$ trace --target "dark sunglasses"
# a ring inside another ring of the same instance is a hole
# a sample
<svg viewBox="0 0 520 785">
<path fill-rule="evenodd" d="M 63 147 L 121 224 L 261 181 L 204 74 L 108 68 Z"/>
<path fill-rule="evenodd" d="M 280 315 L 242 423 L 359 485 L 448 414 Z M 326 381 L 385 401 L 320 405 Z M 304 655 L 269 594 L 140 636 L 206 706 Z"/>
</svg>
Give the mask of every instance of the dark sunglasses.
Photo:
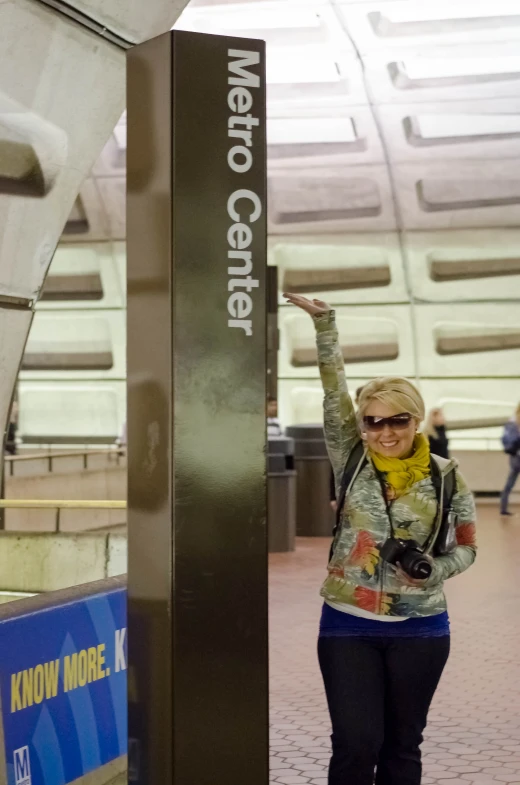
<svg viewBox="0 0 520 785">
<path fill-rule="evenodd" d="M 387 424 L 392 430 L 402 430 L 408 427 L 413 418 L 409 413 L 401 413 L 388 417 L 367 416 L 363 417 L 363 423 L 366 429 L 369 431 L 375 432 L 382 431 Z"/>
</svg>

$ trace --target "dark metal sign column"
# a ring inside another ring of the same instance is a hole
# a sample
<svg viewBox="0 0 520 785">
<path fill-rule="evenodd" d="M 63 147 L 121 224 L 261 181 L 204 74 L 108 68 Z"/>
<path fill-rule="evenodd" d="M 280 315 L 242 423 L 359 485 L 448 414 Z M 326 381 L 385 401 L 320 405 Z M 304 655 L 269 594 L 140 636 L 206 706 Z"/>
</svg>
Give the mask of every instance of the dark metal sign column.
<svg viewBox="0 0 520 785">
<path fill-rule="evenodd" d="M 128 197 L 127 220 L 128 268 L 129 618 L 129 694 L 130 780 L 144 784 L 207 785 L 266 785 L 268 779 L 267 574 L 265 515 L 265 463 L 266 337 L 265 278 L 266 262 L 265 59 L 264 42 L 175 31 L 136 47 L 128 53 Z"/>
</svg>

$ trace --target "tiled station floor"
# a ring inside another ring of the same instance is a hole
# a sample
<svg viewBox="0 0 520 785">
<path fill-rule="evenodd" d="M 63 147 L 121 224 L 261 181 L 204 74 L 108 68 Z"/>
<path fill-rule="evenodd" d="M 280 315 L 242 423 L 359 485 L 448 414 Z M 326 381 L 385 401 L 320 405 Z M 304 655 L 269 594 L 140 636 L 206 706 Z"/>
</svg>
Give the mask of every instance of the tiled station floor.
<svg viewBox="0 0 520 785">
<path fill-rule="evenodd" d="M 500 783 L 520 783 L 520 515 L 503 523 L 494 503 L 479 504 L 478 532 L 479 552 L 475 565 L 465 574 L 446 583 L 452 629 L 452 651 L 432 708 L 423 746 L 423 785 L 496 785 Z M 271 685 L 271 782 L 286 785 L 325 785 L 329 754 L 329 722 L 316 655 L 316 639 L 321 602 L 318 593 L 329 543 L 325 540 L 299 539 L 296 553 L 272 555 L 270 565 Z"/>
</svg>

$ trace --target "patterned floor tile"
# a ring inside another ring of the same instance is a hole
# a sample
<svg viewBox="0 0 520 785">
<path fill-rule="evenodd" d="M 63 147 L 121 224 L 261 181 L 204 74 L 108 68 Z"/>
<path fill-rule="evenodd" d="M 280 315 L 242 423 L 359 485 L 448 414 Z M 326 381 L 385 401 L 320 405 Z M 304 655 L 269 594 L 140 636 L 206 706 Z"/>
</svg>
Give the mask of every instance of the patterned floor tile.
<svg viewBox="0 0 520 785">
<path fill-rule="evenodd" d="M 520 523 L 502 523 L 491 505 L 480 505 L 479 510 L 479 556 L 475 565 L 468 573 L 448 582 L 447 590 L 452 626 L 452 652 L 433 705 L 423 747 L 424 772 L 422 785 L 520 785 L 520 625 L 517 618 L 520 598 Z M 327 785 L 330 725 L 316 655 L 316 642 L 321 602 L 318 593 L 329 543 L 321 539 L 300 539 L 295 553 L 272 555 L 270 559 L 271 692 L 272 741 L 271 783 L 283 785 Z"/>
</svg>

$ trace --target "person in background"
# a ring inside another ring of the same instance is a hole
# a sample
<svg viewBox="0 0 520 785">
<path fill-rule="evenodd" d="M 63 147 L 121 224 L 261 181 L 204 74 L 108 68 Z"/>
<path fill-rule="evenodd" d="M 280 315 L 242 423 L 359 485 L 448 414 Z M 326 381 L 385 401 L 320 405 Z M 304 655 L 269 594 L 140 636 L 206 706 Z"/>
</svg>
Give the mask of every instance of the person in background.
<svg viewBox="0 0 520 785">
<path fill-rule="evenodd" d="M 505 451 L 509 456 L 510 471 L 504 488 L 501 495 L 500 512 L 501 516 L 512 516 L 513 514 L 508 510 L 509 498 L 520 473 L 520 403 L 516 409 L 515 415 L 505 426 L 502 438 L 502 443 Z"/>
<path fill-rule="evenodd" d="M 121 432 L 119 436 L 116 440 L 116 445 L 122 450 L 126 450 L 127 444 L 127 424 L 126 419 L 123 424 Z"/>
<path fill-rule="evenodd" d="M 366 447 L 343 507 L 321 595 L 324 600 L 317 648 L 332 724 L 332 752 L 327 785 L 375 785 L 401 785 L 421 785 L 421 745 L 429 707 L 449 655 L 450 631 L 443 583 L 472 566 L 476 553 L 474 499 L 454 460 L 431 459 L 428 440 L 418 429 L 425 416 L 424 402 L 417 388 L 404 377 L 375 378 L 362 389 L 357 413 L 348 391 L 334 311 L 324 302 L 285 293 L 287 300 L 310 315 L 314 321 L 324 398 L 324 432 L 329 456 L 338 478 L 343 471 L 348 454 L 361 443 Z M 443 476 L 454 471 L 451 511 L 455 542 L 448 552 L 440 556 L 427 548 L 442 513 L 431 472 L 433 464 Z M 413 552 L 422 562 L 418 571 L 408 559 Z M 400 556 L 389 552 L 397 545 Z"/>
<path fill-rule="evenodd" d="M 429 413 L 425 422 L 424 433 L 427 437 L 429 441 L 430 449 L 431 453 L 444 458 L 449 459 L 449 442 L 446 430 L 445 420 L 443 412 L 441 408 L 433 408 Z"/>
<path fill-rule="evenodd" d="M 15 397 L 12 405 L 5 444 L 5 453 L 12 455 L 16 455 L 17 449 L 16 436 L 18 425 L 18 403 Z"/>
<path fill-rule="evenodd" d="M 268 436 L 282 436 L 283 434 L 281 425 L 278 416 L 277 400 L 270 398 L 267 404 L 267 430 Z"/>
<path fill-rule="evenodd" d="M 337 505 L 334 470 L 331 465 L 330 480 L 330 507 L 335 514 L 337 510 Z M 359 404 L 359 399 L 362 391 L 365 385 L 361 385 L 356 389 L 355 394 L 355 404 L 357 408 Z"/>
</svg>

